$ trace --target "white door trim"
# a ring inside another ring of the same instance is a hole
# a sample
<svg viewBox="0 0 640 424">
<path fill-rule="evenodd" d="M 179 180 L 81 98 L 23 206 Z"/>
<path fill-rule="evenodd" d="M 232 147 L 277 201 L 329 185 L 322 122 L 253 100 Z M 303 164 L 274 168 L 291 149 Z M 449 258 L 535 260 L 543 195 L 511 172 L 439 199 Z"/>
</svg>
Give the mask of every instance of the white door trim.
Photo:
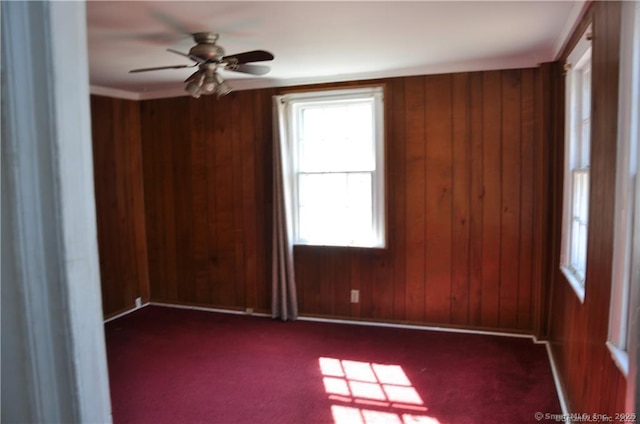
<svg viewBox="0 0 640 424">
<path fill-rule="evenodd" d="M 93 177 L 85 9 L 85 2 L 2 2 L 2 371 L 2 422 L 60 422 L 111 423 L 111 414 L 100 289 Z"/>
</svg>

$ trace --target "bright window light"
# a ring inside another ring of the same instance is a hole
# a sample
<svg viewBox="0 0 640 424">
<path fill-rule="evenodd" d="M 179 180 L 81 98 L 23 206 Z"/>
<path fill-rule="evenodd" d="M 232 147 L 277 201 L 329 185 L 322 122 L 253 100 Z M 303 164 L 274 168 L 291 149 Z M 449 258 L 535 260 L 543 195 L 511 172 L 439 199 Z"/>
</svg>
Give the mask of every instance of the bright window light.
<svg viewBox="0 0 640 424">
<path fill-rule="evenodd" d="M 284 100 L 288 105 L 289 139 L 291 144 L 293 177 L 293 204 L 294 244 L 370 247 L 385 247 L 384 212 L 383 107 L 382 87 L 370 88 L 294 94 L 285 96 Z"/>
</svg>

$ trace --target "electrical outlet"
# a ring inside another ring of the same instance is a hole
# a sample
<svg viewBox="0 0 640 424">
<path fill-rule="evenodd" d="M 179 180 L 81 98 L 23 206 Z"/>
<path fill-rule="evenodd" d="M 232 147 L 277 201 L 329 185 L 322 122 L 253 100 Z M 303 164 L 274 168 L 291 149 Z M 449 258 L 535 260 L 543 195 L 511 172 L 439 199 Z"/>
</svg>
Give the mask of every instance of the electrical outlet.
<svg viewBox="0 0 640 424">
<path fill-rule="evenodd" d="M 142 305 L 142 301 L 141 297 L 137 297 L 135 300 L 135 306 L 136 308 L 140 308 Z"/>
<path fill-rule="evenodd" d="M 248 315 L 252 315 L 254 311 L 253 308 L 246 308 L 245 313 Z"/>
<path fill-rule="evenodd" d="M 359 290 L 351 290 L 351 303 L 359 303 Z"/>
</svg>

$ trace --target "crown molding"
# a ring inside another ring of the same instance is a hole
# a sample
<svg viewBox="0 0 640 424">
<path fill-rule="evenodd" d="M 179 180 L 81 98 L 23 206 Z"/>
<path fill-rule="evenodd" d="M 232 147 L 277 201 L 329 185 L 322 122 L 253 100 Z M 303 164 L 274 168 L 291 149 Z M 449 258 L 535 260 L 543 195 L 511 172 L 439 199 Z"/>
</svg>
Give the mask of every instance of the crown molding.
<svg viewBox="0 0 640 424">
<path fill-rule="evenodd" d="M 89 91 L 91 95 L 96 95 L 109 97 L 130 100 L 140 100 L 140 94 L 136 92 L 132 92 L 130 91 L 105 87 L 90 85 Z"/>
</svg>

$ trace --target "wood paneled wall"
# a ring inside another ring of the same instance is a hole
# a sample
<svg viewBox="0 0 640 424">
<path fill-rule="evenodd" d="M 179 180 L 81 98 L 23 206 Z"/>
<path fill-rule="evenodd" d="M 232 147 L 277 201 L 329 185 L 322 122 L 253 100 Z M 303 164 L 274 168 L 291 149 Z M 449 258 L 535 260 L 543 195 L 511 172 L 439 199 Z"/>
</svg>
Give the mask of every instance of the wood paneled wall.
<svg viewBox="0 0 640 424">
<path fill-rule="evenodd" d="M 204 97 L 197 100 L 186 97 L 141 102 L 141 111 L 145 198 L 151 294 L 153 301 L 190 304 L 241 309 L 248 307 L 266 311 L 269 304 L 268 274 L 270 270 L 267 256 L 270 249 L 271 179 L 271 90 L 255 90 L 235 92 L 218 100 L 213 97 Z"/>
<path fill-rule="evenodd" d="M 553 187 L 557 188 L 553 196 L 553 244 L 550 250 L 551 278 L 553 282 L 550 333 L 553 353 L 571 411 L 605 413 L 613 416 L 617 412 L 623 412 L 626 386 L 626 379 L 617 369 L 606 346 L 609 319 L 614 225 L 614 211 L 618 94 L 620 2 L 592 2 L 563 57 L 567 56 L 576 38 L 580 36 L 589 23 L 593 21 L 592 68 L 592 126 L 588 249 L 585 300 L 582 304 L 559 269 L 560 234 L 561 230 L 563 149 L 563 122 L 564 86 L 559 66 L 553 77 L 556 81 L 556 136 L 550 140 L 554 149 L 553 172 Z"/>
<path fill-rule="evenodd" d="M 533 227 L 540 214 L 536 192 L 540 177 L 537 166 L 539 141 L 538 94 L 539 70 L 525 69 L 398 78 L 384 81 L 387 131 L 387 194 L 388 248 L 379 250 L 303 247 L 296 248 L 295 262 L 301 313 L 316 315 L 529 332 L 533 331 L 535 301 L 540 292 L 540 280 L 534 280 L 534 251 L 539 241 Z M 361 303 L 349 304 L 350 289 L 359 289 Z"/>
<path fill-rule="evenodd" d="M 149 287 L 142 176 L 142 163 L 140 137 L 140 121 L 139 106 L 137 102 L 97 96 L 91 96 L 92 135 L 98 240 L 103 307 L 106 318 L 134 307 L 136 298 L 141 297 L 144 303 L 149 300 Z"/>
<path fill-rule="evenodd" d="M 539 261 L 535 255 L 541 241 L 535 229 L 540 216 L 540 80 L 539 69 L 525 69 L 398 78 L 347 84 L 332 84 L 327 87 L 379 83 L 385 86 L 388 248 L 377 250 L 316 247 L 296 247 L 295 260 L 301 314 L 360 319 L 421 323 L 528 332 L 533 330 L 540 294 Z M 219 100 L 179 98 L 141 102 L 141 112 L 145 199 L 152 300 L 220 307 L 269 311 L 271 180 L 271 90 L 239 91 Z M 350 289 L 360 289 L 361 303 L 349 304 Z"/>
</svg>

